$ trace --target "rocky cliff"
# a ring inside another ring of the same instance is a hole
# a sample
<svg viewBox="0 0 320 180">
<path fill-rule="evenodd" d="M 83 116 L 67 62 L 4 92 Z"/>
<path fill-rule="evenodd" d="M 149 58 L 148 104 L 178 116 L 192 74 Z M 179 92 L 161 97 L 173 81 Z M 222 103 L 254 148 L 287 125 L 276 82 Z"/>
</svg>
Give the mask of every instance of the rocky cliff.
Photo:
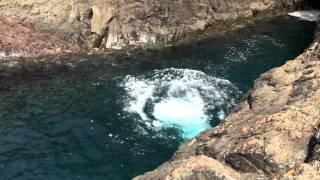
<svg viewBox="0 0 320 180">
<path fill-rule="evenodd" d="M 320 179 L 320 128 L 320 41 L 318 37 L 313 44 L 300 56 L 282 66 L 271 70 L 263 74 L 256 81 L 253 89 L 225 120 L 222 124 L 215 128 L 208 130 L 181 146 L 172 159 L 155 170 L 135 179 L 267 179 L 271 178 L 286 179 Z M 79 50 L 78 44 L 84 47 L 94 47 L 117 48 L 133 45 L 171 45 L 193 33 L 200 33 L 206 30 L 209 26 L 214 29 L 220 29 L 222 24 L 235 22 L 239 19 L 253 17 L 263 13 L 281 10 L 295 9 L 303 6 L 304 0 L 169 0 L 0 0 L 0 50 L 6 54 L 18 51 L 30 53 L 37 49 L 41 53 Z"/>
<path fill-rule="evenodd" d="M 305 52 L 295 59 L 288 62 L 282 66 L 271 70 L 261 75 L 255 82 L 254 88 L 249 92 L 243 100 L 223 122 L 215 128 L 205 131 L 197 137 L 182 145 L 170 161 L 162 165 L 155 170 L 139 177 L 135 180 L 152 179 L 237 179 L 320 179 L 320 113 L 320 41 L 318 36 L 315 41 Z M 318 27 L 316 35 L 320 35 Z"/>
<path fill-rule="evenodd" d="M 60 37 L 56 44 L 62 44 L 70 49 L 77 49 L 66 43 L 75 43 L 83 47 L 121 48 L 130 45 L 164 46 L 174 44 L 192 34 L 196 35 L 206 30 L 209 26 L 214 30 L 222 30 L 227 23 L 232 28 L 232 23 L 241 19 L 247 19 L 263 13 L 279 12 L 285 10 L 296 9 L 304 6 L 304 0 L 194 0 L 0 0 L 0 14 L 4 23 L 6 19 L 15 19 L 32 32 L 26 32 L 22 30 L 12 28 L 13 36 L 19 37 L 23 41 L 31 34 L 40 32 L 44 33 L 48 36 L 53 36 Z M 15 46 L 15 42 L 9 42 L 12 46 L 12 50 L 19 50 L 24 51 L 23 47 Z M 0 49 L 3 49 L 9 45 L 4 39 L 0 44 Z M 2 32 L 10 31 L 10 26 L 7 25 L 8 29 Z M 33 47 L 32 42 L 25 45 Z M 40 49 L 35 45 L 33 49 Z M 38 42 L 36 37 L 34 42 Z M 45 44 L 41 42 L 37 44 Z"/>
</svg>

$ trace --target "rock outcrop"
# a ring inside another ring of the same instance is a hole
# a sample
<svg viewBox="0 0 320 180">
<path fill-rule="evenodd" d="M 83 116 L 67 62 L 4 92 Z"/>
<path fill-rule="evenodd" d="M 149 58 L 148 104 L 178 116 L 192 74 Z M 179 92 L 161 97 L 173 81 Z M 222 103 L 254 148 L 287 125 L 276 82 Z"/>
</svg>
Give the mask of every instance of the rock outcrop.
<svg viewBox="0 0 320 180">
<path fill-rule="evenodd" d="M 215 128 L 205 131 L 197 137 L 182 145 L 170 161 L 164 164 L 157 169 L 136 178 L 136 180 L 149 179 L 268 179 L 320 179 L 320 74 L 320 41 L 317 37 L 315 42 L 302 54 L 294 60 L 288 61 L 285 65 L 271 70 L 261 75 L 255 82 L 254 88 L 248 93 L 244 99 L 224 121 Z"/>
<path fill-rule="evenodd" d="M 155 170 L 135 179 L 268 179 L 272 178 L 281 179 L 320 179 L 320 41 L 318 37 L 313 44 L 300 56 L 282 66 L 271 70 L 263 74 L 255 82 L 254 88 L 224 121 L 224 122 L 215 128 L 208 130 L 181 146 L 172 159 Z M 214 29 L 219 29 L 225 23 L 231 23 L 243 18 L 255 17 L 257 14 L 281 10 L 295 9 L 303 6 L 304 0 L 170 0 L 0 0 L 0 55 L 5 56 L 11 53 L 32 54 L 43 54 L 61 52 L 65 50 L 80 50 L 78 46 L 89 47 L 119 48 L 131 45 L 149 45 L 153 46 L 174 44 L 189 34 L 203 32 L 210 26 Z"/>
<path fill-rule="evenodd" d="M 105 0 L 0 0 L 0 16 L 19 19 L 24 24 L 31 24 L 34 29 L 45 32 L 50 35 L 61 37 L 61 41 L 66 41 L 79 44 L 84 47 L 105 48 L 119 48 L 131 45 L 163 46 L 175 44 L 188 35 L 201 33 L 209 27 L 218 30 L 223 29 L 226 24 L 231 24 L 237 20 L 253 17 L 260 13 L 280 11 L 301 8 L 304 4 L 304 0 L 200 0 Z"/>
<path fill-rule="evenodd" d="M 81 48 L 76 44 L 61 40 L 59 37 L 48 33 L 44 33 L 34 29 L 31 25 L 28 25 L 13 17 L 9 18 L 0 18 L 0 57 L 17 56 L 26 56 L 55 54 L 61 52 L 68 52 L 77 51 Z"/>
</svg>

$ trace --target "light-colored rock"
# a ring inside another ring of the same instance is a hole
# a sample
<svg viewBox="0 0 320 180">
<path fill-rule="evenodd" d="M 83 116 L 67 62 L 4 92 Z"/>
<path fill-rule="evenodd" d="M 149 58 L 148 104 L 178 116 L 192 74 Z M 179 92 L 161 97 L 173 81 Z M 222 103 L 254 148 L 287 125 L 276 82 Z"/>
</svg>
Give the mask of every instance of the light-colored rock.
<svg viewBox="0 0 320 180">
<path fill-rule="evenodd" d="M 103 35 L 107 29 L 108 28 L 108 24 L 113 17 L 113 11 L 112 7 L 103 7 L 108 5 L 101 6 L 95 5 L 91 7 L 93 15 L 91 21 L 91 32 L 95 33 L 99 35 Z"/>
<path fill-rule="evenodd" d="M 133 179 L 136 180 L 174 180 L 186 180 L 184 179 L 193 180 L 207 180 L 211 179 L 211 180 L 215 179 L 236 180 L 247 179 L 245 180 L 252 179 L 266 179 L 262 176 L 248 173 L 246 174 L 241 174 L 233 169 L 224 165 L 220 162 L 206 156 L 201 155 L 199 156 L 193 156 L 186 159 L 179 160 L 168 163 L 163 165 L 159 167 L 156 171 L 148 173 L 144 176 L 140 176 Z"/>
</svg>

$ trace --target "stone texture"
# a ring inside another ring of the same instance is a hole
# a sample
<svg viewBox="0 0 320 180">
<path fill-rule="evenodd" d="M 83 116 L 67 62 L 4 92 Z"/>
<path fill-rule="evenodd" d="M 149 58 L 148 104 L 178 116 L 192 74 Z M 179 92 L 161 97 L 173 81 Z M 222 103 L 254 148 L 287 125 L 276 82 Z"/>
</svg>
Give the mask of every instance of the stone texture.
<svg viewBox="0 0 320 180">
<path fill-rule="evenodd" d="M 244 174 L 241 174 L 233 169 L 225 166 L 225 165 L 218 161 L 203 155 L 198 156 L 192 156 L 186 159 L 179 160 L 164 164 L 158 168 L 159 169 L 152 173 L 148 173 L 144 176 L 141 176 L 133 179 L 138 180 L 173 180 L 171 179 L 179 180 L 212 180 L 217 179 L 215 180 L 230 179 L 234 180 L 249 179 L 266 179 L 262 176 L 248 173 Z"/>
<path fill-rule="evenodd" d="M 62 40 L 57 36 L 53 34 L 40 32 L 34 29 L 32 26 L 22 22 L 14 17 L 8 18 L 0 18 L 0 57 L 17 56 L 22 56 L 43 55 L 54 54 L 62 52 L 68 52 L 77 51 L 81 48 L 75 44 Z"/>
<path fill-rule="evenodd" d="M 253 90 L 249 92 L 244 100 L 218 127 L 208 130 L 181 146 L 172 159 L 155 170 L 135 179 L 271 179 L 319 179 L 319 152 L 320 92 L 320 45 L 318 39 L 302 55 L 280 67 L 271 70 L 263 74 L 256 80 Z M 233 22 L 241 18 L 253 17 L 260 13 L 270 12 L 274 10 L 284 10 L 301 7 L 303 0 L 183 0 L 156 0 L 59 0 L 0 0 L 0 15 L 4 17 L 0 18 L 0 51 L 4 54 L 12 52 L 21 52 L 41 54 L 60 52 L 58 48 L 67 49 L 73 49 L 72 43 L 81 43 L 87 47 L 95 47 L 118 48 L 130 45 L 172 45 L 190 33 L 201 33 L 209 26 L 219 29 L 221 24 Z"/>
<path fill-rule="evenodd" d="M 241 178 L 246 179 L 248 173 L 272 179 L 320 179 L 319 169 L 320 145 L 319 135 L 320 113 L 320 45 L 318 37 L 315 42 L 302 54 L 294 60 L 288 61 L 285 65 L 271 70 L 261 75 L 255 82 L 254 88 L 249 92 L 247 96 L 222 123 L 215 128 L 206 131 L 202 133 L 197 137 L 182 145 L 170 161 L 165 166 L 161 166 L 156 170 L 139 177 L 136 179 L 154 179 L 151 177 L 160 177 L 157 179 L 166 179 L 163 177 L 173 177 L 170 179 L 176 179 L 174 172 L 174 163 L 185 161 L 185 164 L 191 163 L 188 159 L 195 156 L 205 156 L 216 160 L 223 164 L 228 173 L 230 168 L 236 170 L 238 177 L 234 176 L 225 177 L 225 179 Z M 224 168 L 219 167 L 219 169 L 210 164 L 208 168 L 213 168 L 210 172 L 213 177 L 218 172 L 224 174 Z M 162 169 L 171 169 L 162 174 Z M 177 179 L 188 179 L 178 176 Z"/>
<path fill-rule="evenodd" d="M 111 0 L 0 0 L 0 16 L 10 17 L 14 17 L 25 23 L 33 25 L 35 29 L 59 35 L 63 39 L 74 43 L 78 43 L 85 47 L 104 48 L 117 48 L 126 47 L 130 45 L 139 46 L 163 46 L 175 44 L 191 34 L 196 37 L 208 28 L 220 30 L 227 24 L 231 25 L 227 28 L 235 27 L 231 24 L 239 19 L 254 17 L 259 13 L 263 13 L 286 10 L 295 9 L 302 7 L 304 0 L 195 0 Z"/>
<path fill-rule="evenodd" d="M 91 32 L 95 33 L 99 35 L 103 35 L 105 32 L 108 26 L 108 22 L 113 18 L 113 9 L 107 6 L 108 7 L 100 7 L 96 5 L 95 5 L 91 7 L 92 11 L 91 28 Z"/>
</svg>

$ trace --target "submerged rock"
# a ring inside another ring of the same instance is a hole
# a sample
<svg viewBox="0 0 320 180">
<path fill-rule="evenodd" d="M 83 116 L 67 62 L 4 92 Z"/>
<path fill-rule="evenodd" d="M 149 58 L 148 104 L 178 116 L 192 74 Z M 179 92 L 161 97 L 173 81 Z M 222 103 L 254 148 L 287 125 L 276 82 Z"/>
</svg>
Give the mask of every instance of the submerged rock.
<svg viewBox="0 0 320 180">
<path fill-rule="evenodd" d="M 320 151 L 319 145 L 320 101 L 320 44 L 318 38 L 306 51 L 294 60 L 288 61 L 285 65 L 271 70 L 261 75 L 255 82 L 253 90 L 249 92 L 247 96 L 223 122 L 215 128 L 206 131 L 202 133 L 197 137 L 182 145 L 170 161 L 161 166 L 157 169 L 135 179 L 186 179 L 192 177 L 191 179 L 262 179 L 266 178 L 283 179 L 320 179 L 319 171 L 320 167 L 319 163 Z M 207 161 L 203 162 L 203 166 L 195 166 L 200 164 L 193 159 L 204 155 Z M 207 170 L 201 178 L 197 176 L 203 169 Z M 176 165 L 181 164 L 182 168 Z"/>
</svg>

